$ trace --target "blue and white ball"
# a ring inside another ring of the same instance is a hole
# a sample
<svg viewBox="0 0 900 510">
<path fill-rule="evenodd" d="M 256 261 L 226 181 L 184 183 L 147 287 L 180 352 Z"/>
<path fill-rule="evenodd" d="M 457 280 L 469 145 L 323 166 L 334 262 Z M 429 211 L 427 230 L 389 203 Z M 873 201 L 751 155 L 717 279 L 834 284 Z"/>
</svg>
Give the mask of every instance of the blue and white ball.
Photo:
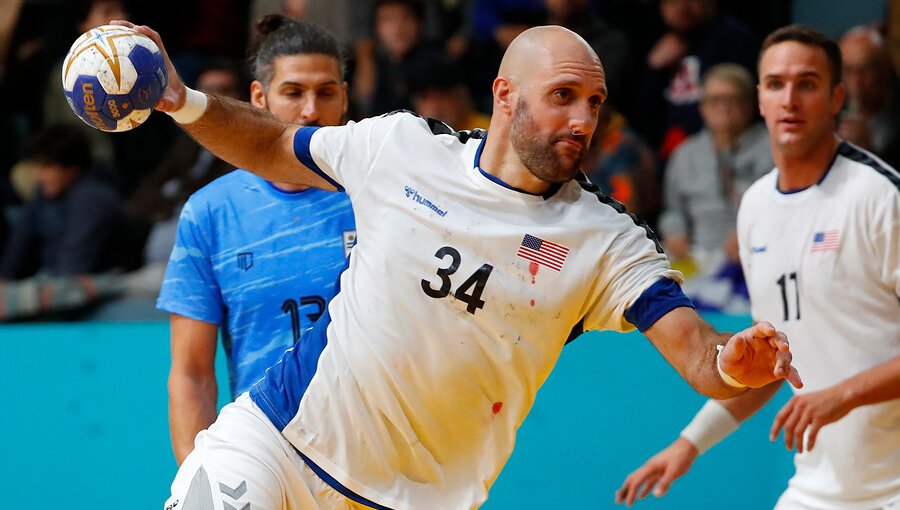
<svg viewBox="0 0 900 510">
<path fill-rule="evenodd" d="M 166 87 L 168 78 L 165 62 L 158 46 L 149 38 L 129 28 L 119 26 L 105 25 L 90 30 L 80 36 L 71 47 L 63 63 L 62 79 L 65 95 L 71 108 L 85 123 L 100 130 L 120 132 L 135 128 L 148 118 L 154 106 Z"/>
</svg>

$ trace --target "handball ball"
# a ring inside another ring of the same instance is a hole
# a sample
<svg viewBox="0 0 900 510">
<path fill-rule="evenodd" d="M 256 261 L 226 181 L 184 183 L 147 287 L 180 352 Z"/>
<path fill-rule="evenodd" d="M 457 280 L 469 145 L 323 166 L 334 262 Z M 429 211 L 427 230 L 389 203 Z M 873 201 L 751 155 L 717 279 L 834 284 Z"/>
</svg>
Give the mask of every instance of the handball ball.
<svg viewBox="0 0 900 510">
<path fill-rule="evenodd" d="M 69 106 L 88 125 L 104 131 L 125 131 L 135 128 L 146 120 L 167 85 L 167 71 L 163 57 L 157 45 L 149 38 L 129 28 L 119 26 L 105 25 L 90 30 L 80 36 L 71 47 L 63 63 L 62 72 L 63 89 Z"/>
</svg>

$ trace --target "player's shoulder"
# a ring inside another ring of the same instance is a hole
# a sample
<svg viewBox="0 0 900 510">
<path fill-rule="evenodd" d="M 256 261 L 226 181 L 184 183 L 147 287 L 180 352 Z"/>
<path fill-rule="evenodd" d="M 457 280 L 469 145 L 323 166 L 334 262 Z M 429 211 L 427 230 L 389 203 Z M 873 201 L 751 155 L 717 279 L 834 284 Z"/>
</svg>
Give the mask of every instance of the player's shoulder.
<svg viewBox="0 0 900 510">
<path fill-rule="evenodd" d="M 839 144 L 835 161 L 832 171 L 843 172 L 842 178 L 836 180 L 839 184 L 850 189 L 855 196 L 895 196 L 900 195 L 900 171 L 892 167 L 882 160 L 878 156 L 851 143 L 844 141 Z"/>
<path fill-rule="evenodd" d="M 769 171 L 751 184 L 744 193 L 741 198 L 741 205 L 752 203 L 753 201 L 765 199 L 769 195 L 777 194 L 777 171 L 774 167 Z"/>
<path fill-rule="evenodd" d="M 239 190 L 248 188 L 253 189 L 262 185 L 264 181 L 250 172 L 242 169 L 235 169 L 215 179 L 198 190 L 189 197 L 188 202 L 196 204 L 205 203 L 213 203 L 234 198 L 234 193 Z"/>
<path fill-rule="evenodd" d="M 563 196 L 572 193 L 574 198 L 572 201 L 579 210 L 577 216 L 587 224 L 596 226 L 598 224 L 617 225 L 625 231 L 637 227 L 635 231 L 644 235 L 654 243 L 658 252 L 662 253 L 662 247 L 656 235 L 644 219 L 628 211 L 624 204 L 607 195 L 597 186 L 589 181 L 583 172 L 579 172 L 573 181 L 567 184 L 557 193 L 564 200 Z"/>
<path fill-rule="evenodd" d="M 479 141 L 486 137 L 486 129 L 462 130 L 458 131 L 442 121 L 422 116 L 409 110 L 397 110 L 382 115 L 383 122 L 390 122 L 396 124 L 398 128 L 414 132 L 425 137 L 431 137 L 435 140 L 445 143 L 460 143 L 465 144 L 472 140 Z"/>
</svg>

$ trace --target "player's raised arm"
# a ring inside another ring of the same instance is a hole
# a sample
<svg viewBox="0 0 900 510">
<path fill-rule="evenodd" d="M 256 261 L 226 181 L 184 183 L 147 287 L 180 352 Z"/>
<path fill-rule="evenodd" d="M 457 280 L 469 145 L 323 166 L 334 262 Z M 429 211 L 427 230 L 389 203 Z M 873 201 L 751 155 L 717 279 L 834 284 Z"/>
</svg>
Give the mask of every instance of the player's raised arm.
<svg viewBox="0 0 900 510">
<path fill-rule="evenodd" d="M 650 339 L 661 353 L 697 391 L 713 398 L 730 398 L 744 392 L 746 388 L 760 388 L 780 379 L 787 379 L 796 387 L 803 386 L 798 373 L 791 365 L 791 355 L 787 337 L 767 322 L 761 322 L 735 335 L 717 333 L 711 326 L 704 322 L 693 309 L 682 307 L 670 311 L 645 331 L 646 336 Z"/>
<path fill-rule="evenodd" d="M 254 108 L 250 104 L 214 95 L 208 95 L 187 88 L 178 75 L 168 56 L 159 34 L 151 28 L 122 20 L 113 20 L 111 24 L 129 27 L 153 40 L 160 48 L 168 69 L 168 84 L 155 109 L 171 114 L 183 129 L 211 152 L 225 161 L 254 173 L 270 181 L 306 185 L 334 191 L 334 186 L 299 162 L 294 153 L 294 136 L 299 126 L 279 121 L 271 113 Z"/>
</svg>

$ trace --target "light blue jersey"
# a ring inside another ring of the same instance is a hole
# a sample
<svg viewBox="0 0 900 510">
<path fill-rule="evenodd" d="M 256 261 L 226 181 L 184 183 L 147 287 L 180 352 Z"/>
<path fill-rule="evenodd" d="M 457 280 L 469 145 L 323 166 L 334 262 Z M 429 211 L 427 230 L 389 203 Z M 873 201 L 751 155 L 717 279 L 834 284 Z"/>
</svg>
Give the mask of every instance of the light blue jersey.
<svg viewBox="0 0 900 510">
<path fill-rule="evenodd" d="M 228 360 L 231 391 L 234 397 L 245 391 L 264 374 L 266 368 L 278 361 L 285 350 L 297 342 L 324 311 L 326 303 L 334 293 L 338 275 L 356 238 L 354 217 L 347 194 L 313 189 L 290 193 L 281 191 L 265 180 L 244 170 L 235 170 L 204 187 L 188 199 L 179 219 L 176 243 L 170 258 L 157 305 L 160 310 L 219 325 Z"/>
</svg>

